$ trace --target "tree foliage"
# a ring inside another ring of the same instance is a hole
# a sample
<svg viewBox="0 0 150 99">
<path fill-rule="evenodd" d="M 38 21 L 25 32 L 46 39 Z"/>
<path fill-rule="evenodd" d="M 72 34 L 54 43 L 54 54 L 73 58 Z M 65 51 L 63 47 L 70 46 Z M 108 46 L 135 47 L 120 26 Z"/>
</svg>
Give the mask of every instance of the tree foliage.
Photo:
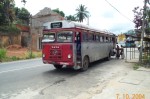
<svg viewBox="0 0 150 99">
<path fill-rule="evenodd" d="M 133 11 L 134 13 L 134 18 L 133 22 L 135 23 L 135 27 L 136 29 L 140 29 L 142 25 L 142 17 L 143 19 L 142 9 L 138 8 L 140 7 L 135 7 Z"/>
<path fill-rule="evenodd" d="M 63 17 L 65 17 L 65 16 L 64 12 L 59 10 L 59 8 L 51 10 L 59 14 Z"/>
<path fill-rule="evenodd" d="M 14 9 L 14 0 L 0 0 L 0 25 L 10 24 L 14 21 L 15 17 L 15 13 L 13 7 Z"/>
<path fill-rule="evenodd" d="M 29 24 L 29 16 L 30 14 L 27 9 L 23 8 L 21 8 L 15 7 L 15 3 L 14 0 L 0 0 L 0 23 L 1 27 L 3 25 L 9 25 L 13 23 L 15 21 L 20 21 L 21 19 L 21 23 L 24 23 Z M 25 2 L 25 0 L 21 1 L 24 2 Z"/>
<path fill-rule="evenodd" d="M 3 32 L 0 34 L 7 35 L 16 35 L 20 33 L 20 31 L 15 25 L 5 26 L 7 25 L 3 26 L 0 26 L 0 32 Z"/>
<path fill-rule="evenodd" d="M 68 15 L 70 16 L 66 16 L 66 19 L 72 21 L 78 21 L 76 17 L 72 15 Z"/>
<path fill-rule="evenodd" d="M 89 17 L 89 12 L 87 11 L 87 7 L 84 6 L 86 5 L 81 5 L 83 4 L 79 5 L 80 6 L 76 9 L 77 13 L 75 14 L 77 19 L 78 19 L 79 22 L 83 22 L 84 19 Z"/>
<path fill-rule="evenodd" d="M 146 6 L 146 7 L 142 9 L 143 8 L 135 7 L 133 11 L 134 13 L 134 18 L 133 22 L 135 23 L 135 29 L 137 33 L 141 33 L 143 20 L 144 17 L 144 25 L 145 33 L 150 33 L 150 23 L 149 25 L 150 21 L 150 10 L 149 6 Z"/>
<path fill-rule="evenodd" d="M 124 33 L 130 35 L 134 35 L 135 33 L 135 31 L 131 29 L 132 30 L 128 30 L 128 31 Z"/>
<path fill-rule="evenodd" d="M 15 11 L 16 19 L 18 23 L 21 21 L 20 25 L 21 24 L 29 25 L 27 24 L 29 24 L 30 14 L 27 9 L 23 8 L 21 8 L 15 7 Z"/>
<path fill-rule="evenodd" d="M 25 5 L 27 1 L 25 0 L 20 1 L 24 3 L 24 5 Z"/>
</svg>

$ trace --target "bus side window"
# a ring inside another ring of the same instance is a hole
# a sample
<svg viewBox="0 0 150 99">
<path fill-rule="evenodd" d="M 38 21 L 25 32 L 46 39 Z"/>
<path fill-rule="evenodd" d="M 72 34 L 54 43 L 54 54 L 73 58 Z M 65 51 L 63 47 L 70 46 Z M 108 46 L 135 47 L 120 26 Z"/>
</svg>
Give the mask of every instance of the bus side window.
<svg viewBox="0 0 150 99">
<path fill-rule="evenodd" d="M 105 42 L 104 36 L 102 36 L 102 42 Z"/>
<path fill-rule="evenodd" d="M 108 38 L 107 36 L 105 42 L 109 42 L 108 39 Z"/>
<path fill-rule="evenodd" d="M 112 42 L 112 37 L 110 37 L 109 40 L 109 42 Z"/>
<path fill-rule="evenodd" d="M 98 34 L 99 41 L 100 43 L 100 36 Z"/>
<path fill-rule="evenodd" d="M 91 41 L 93 41 L 93 35 L 90 33 L 88 36 L 88 40 Z"/>
<path fill-rule="evenodd" d="M 106 42 L 106 36 L 104 36 L 104 42 Z"/>
<path fill-rule="evenodd" d="M 88 34 L 85 32 L 83 32 L 82 38 L 83 36 L 83 41 L 88 41 Z"/>
<path fill-rule="evenodd" d="M 93 36 L 92 40 L 95 41 L 95 35 L 93 34 L 91 35 Z"/>
<path fill-rule="evenodd" d="M 99 35 L 96 35 L 96 41 L 99 42 Z"/>
<path fill-rule="evenodd" d="M 100 42 L 103 42 L 102 36 L 100 36 Z"/>
</svg>

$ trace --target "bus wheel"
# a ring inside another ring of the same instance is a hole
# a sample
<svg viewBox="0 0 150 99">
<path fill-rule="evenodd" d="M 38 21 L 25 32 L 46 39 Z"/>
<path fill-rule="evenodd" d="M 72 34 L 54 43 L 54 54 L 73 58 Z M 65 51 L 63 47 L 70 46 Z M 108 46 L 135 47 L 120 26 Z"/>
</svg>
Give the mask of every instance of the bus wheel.
<svg viewBox="0 0 150 99">
<path fill-rule="evenodd" d="M 89 59 L 86 55 L 83 60 L 83 64 L 81 70 L 82 71 L 86 71 L 88 69 L 89 65 Z"/>
<path fill-rule="evenodd" d="M 61 65 L 55 65 L 53 66 L 57 69 L 62 69 L 63 66 Z"/>
</svg>

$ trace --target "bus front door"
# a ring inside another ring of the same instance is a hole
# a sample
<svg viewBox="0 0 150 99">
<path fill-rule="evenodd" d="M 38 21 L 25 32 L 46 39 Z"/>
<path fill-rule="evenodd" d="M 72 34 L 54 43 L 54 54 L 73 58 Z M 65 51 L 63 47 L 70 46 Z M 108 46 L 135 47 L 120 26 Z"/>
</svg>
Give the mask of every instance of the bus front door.
<svg viewBox="0 0 150 99">
<path fill-rule="evenodd" d="M 77 66 L 79 67 L 80 66 L 81 67 L 82 66 L 82 62 L 81 49 L 81 33 L 80 32 L 76 32 L 76 58 Z"/>
</svg>

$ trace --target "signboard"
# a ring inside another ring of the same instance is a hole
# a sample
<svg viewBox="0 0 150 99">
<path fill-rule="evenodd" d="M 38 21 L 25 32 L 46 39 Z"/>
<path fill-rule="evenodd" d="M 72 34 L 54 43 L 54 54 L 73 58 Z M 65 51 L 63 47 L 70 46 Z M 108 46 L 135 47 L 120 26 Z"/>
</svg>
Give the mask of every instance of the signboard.
<svg viewBox="0 0 150 99">
<path fill-rule="evenodd" d="M 56 23 L 51 23 L 51 28 L 62 28 L 62 22 L 54 22 Z"/>
</svg>

